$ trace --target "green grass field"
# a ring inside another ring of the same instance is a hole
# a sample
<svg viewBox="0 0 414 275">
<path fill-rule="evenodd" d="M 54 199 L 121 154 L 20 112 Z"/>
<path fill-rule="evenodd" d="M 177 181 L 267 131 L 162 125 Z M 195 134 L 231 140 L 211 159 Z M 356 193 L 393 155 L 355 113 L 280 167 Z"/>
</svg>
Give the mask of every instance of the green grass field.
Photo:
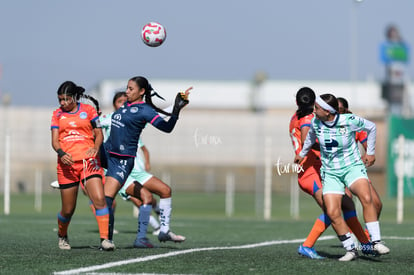
<svg viewBox="0 0 414 275">
<path fill-rule="evenodd" d="M 224 194 L 190 193 L 175 193 L 173 199 L 173 209 L 172 230 L 187 237 L 186 242 L 181 244 L 169 243 L 159 243 L 153 235 L 148 236 L 159 247 L 154 249 L 136 249 L 132 247 L 137 226 L 136 218 L 133 217 L 132 204 L 117 198 L 116 229 L 121 232 L 114 236 L 117 250 L 113 252 L 98 251 L 99 239 L 96 222 L 83 195 L 79 195 L 78 206 L 69 229 L 69 234 L 72 250 L 63 252 L 57 248 L 56 215 L 60 207 L 60 198 L 57 192 L 43 196 L 41 213 L 34 211 L 34 195 L 13 195 L 11 199 L 11 214 L 6 217 L 3 213 L 3 198 L 0 199 L 1 206 L 0 223 L 0 274 L 102 274 L 303 274 L 371 274 L 375 273 L 390 274 L 413 274 L 414 244 L 414 199 L 406 199 L 405 204 L 405 222 L 397 226 L 395 219 L 396 200 L 383 198 L 384 208 L 381 222 L 383 239 L 391 250 L 391 254 L 380 257 L 361 257 L 355 261 L 343 263 L 336 260 L 345 253 L 331 228 L 324 233 L 325 239 L 317 241 L 316 250 L 327 258 L 323 260 L 312 260 L 301 257 L 296 252 L 299 244 L 303 241 L 320 212 L 311 198 L 301 194 L 299 221 L 289 218 L 289 196 L 274 196 L 272 203 L 272 219 L 266 222 L 257 213 L 254 194 L 237 194 L 235 198 L 235 211 L 233 217 L 225 217 Z"/>
</svg>

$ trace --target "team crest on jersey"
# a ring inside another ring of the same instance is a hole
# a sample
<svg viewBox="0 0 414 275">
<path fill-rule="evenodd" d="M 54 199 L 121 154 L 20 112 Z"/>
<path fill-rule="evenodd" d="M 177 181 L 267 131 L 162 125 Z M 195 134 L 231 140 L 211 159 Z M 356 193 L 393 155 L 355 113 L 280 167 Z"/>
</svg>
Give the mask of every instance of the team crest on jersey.
<svg viewBox="0 0 414 275">
<path fill-rule="evenodd" d="M 131 113 L 135 113 L 138 112 L 138 108 L 136 107 L 132 107 L 130 110 Z"/>
<path fill-rule="evenodd" d="M 79 115 L 80 118 L 82 119 L 86 119 L 87 117 L 87 113 L 85 112 L 81 112 Z"/>
<path fill-rule="evenodd" d="M 345 127 L 341 126 L 339 129 L 339 133 L 342 135 L 344 135 L 347 131 Z"/>
</svg>

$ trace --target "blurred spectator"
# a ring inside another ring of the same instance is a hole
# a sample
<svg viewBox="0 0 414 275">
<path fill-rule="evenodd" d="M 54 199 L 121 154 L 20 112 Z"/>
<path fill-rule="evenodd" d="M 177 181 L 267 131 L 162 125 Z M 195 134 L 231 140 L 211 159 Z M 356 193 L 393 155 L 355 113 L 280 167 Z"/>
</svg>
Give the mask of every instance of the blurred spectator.
<svg viewBox="0 0 414 275">
<path fill-rule="evenodd" d="M 398 29 L 395 25 L 389 25 L 386 29 L 385 35 L 387 40 L 383 42 L 380 47 L 380 57 L 385 66 L 385 78 L 382 89 L 382 96 L 389 104 L 389 111 L 393 114 L 398 115 L 402 115 L 405 89 L 405 83 L 407 79 L 406 73 L 406 68 L 409 62 L 409 56 L 410 50 L 408 45 L 402 38 Z"/>
</svg>

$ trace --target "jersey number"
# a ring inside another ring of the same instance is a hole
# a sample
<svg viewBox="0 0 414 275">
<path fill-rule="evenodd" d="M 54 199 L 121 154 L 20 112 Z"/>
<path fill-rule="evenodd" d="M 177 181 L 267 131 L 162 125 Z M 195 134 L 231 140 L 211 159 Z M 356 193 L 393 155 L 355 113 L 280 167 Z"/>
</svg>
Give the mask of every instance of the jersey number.
<svg viewBox="0 0 414 275">
<path fill-rule="evenodd" d="M 324 140 L 325 146 L 327 151 L 331 151 L 333 147 L 338 147 L 339 143 L 335 140 L 333 139 L 329 139 L 331 140 Z"/>
</svg>

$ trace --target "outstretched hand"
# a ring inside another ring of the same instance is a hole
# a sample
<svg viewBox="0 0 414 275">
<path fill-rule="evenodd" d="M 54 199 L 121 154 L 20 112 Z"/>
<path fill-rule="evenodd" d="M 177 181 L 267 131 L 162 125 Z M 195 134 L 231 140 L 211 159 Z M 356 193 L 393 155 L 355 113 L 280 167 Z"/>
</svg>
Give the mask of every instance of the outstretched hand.
<svg viewBox="0 0 414 275">
<path fill-rule="evenodd" d="M 175 103 L 173 108 L 173 112 L 172 113 L 178 117 L 179 113 L 183 107 L 184 108 L 189 102 L 188 98 L 191 90 L 194 88 L 192 87 L 191 87 L 189 88 L 183 92 L 179 92 L 177 95 L 175 99 Z"/>
<path fill-rule="evenodd" d="M 188 101 L 188 99 L 190 92 L 193 88 L 194 87 L 189 87 L 188 89 L 183 92 L 180 92 L 181 96 L 183 99 Z"/>
</svg>

